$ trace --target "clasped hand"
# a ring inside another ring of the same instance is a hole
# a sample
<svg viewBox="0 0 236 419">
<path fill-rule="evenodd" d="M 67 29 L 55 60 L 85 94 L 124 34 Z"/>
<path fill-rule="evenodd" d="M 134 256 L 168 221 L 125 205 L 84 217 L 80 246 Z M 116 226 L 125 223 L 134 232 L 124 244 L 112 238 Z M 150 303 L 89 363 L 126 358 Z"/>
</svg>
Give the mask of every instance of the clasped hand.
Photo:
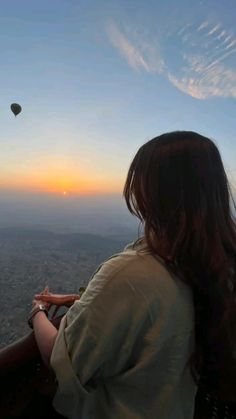
<svg viewBox="0 0 236 419">
<path fill-rule="evenodd" d="M 54 294 L 49 292 L 49 287 L 47 286 L 40 294 L 36 294 L 32 303 L 32 309 L 34 309 L 40 304 L 44 304 L 44 305 L 48 311 L 49 311 L 52 306 L 55 305 L 56 307 L 54 312 L 52 318 L 54 318 L 58 310 L 61 306 L 71 307 L 77 299 L 78 301 L 80 297 L 80 295 L 76 294 Z"/>
</svg>

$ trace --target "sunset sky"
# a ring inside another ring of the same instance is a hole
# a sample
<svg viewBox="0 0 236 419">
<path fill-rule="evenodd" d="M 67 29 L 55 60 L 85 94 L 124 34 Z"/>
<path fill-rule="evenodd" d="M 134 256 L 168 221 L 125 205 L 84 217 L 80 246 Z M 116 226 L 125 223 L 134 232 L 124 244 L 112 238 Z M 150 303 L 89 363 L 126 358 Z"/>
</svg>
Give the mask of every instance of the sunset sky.
<svg viewBox="0 0 236 419">
<path fill-rule="evenodd" d="M 231 179 L 236 185 L 236 5 L 235 0 L 145 0 L 41 0 L 1 1 L 0 28 L 0 83 L 1 87 L 0 104 L 1 139 L 0 168 L 0 191 L 19 191 L 56 193 L 61 195 L 80 194 L 120 193 L 131 161 L 138 148 L 146 141 L 166 131 L 181 129 L 198 131 L 216 141 Z M 22 113 L 15 118 L 9 109 L 12 102 L 21 103 Z"/>
</svg>

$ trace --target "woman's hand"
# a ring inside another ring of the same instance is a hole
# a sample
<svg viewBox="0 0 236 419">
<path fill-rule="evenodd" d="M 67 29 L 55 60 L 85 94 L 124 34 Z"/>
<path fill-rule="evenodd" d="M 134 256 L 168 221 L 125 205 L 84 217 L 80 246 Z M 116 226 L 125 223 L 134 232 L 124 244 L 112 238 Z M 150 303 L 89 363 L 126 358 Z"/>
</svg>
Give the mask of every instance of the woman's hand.
<svg viewBox="0 0 236 419">
<path fill-rule="evenodd" d="M 76 294 L 52 294 L 48 292 L 49 293 L 46 293 L 36 294 L 34 298 L 35 300 L 33 301 L 39 301 L 44 304 L 54 305 L 59 306 L 64 306 L 69 307 L 73 305 L 75 301 L 80 299 L 80 295 Z"/>
<path fill-rule="evenodd" d="M 32 302 L 32 309 L 31 311 L 38 307 L 40 305 L 38 304 L 43 304 L 48 311 L 49 311 L 52 305 L 52 303 L 48 302 L 41 299 L 42 296 L 48 296 L 52 293 L 49 292 L 49 288 L 47 285 L 44 290 L 39 294 L 38 295 L 39 298 L 34 298 Z"/>
</svg>

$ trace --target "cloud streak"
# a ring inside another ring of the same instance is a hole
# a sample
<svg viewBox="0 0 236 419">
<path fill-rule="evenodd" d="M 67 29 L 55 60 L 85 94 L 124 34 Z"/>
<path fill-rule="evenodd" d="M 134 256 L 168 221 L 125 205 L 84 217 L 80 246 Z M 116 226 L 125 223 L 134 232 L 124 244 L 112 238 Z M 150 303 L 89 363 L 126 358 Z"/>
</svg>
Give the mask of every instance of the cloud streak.
<svg viewBox="0 0 236 419">
<path fill-rule="evenodd" d="M 107 32 L 111 43 L 120 53 L 131 67 L 137 71 L 142 71 L 150 73 L 161 74 L 169 80 L 171 84 L 181 91 L 197 99 L 206 99 L 212 97 L 229 97 L 236 98 L 236 71 L 228 66 L 226 61 L 231 56 L 236 53 L 236 38 L 219 23 L 211 24 L 206 20 L 196 27 L 189 23 L 171 34 L 173 38 L 173 43 L 178 42 L 179 48 L 176 52 L 176 61 L 180 63 L 178 68 L 173 69 L 172 63 L 168 60 L 170 53 L 164 42 L 161 45 L 155 41 L 155 45 L 139 37 L 135 39 L 130 39 L 124 31 L 121 31 L 113 21 L 107 26 Z"/>
<path fill-rule="evenodd" d="M 217 31 L 218 31 L 218 29 L 222 26 L 219 24 L 215 25 L 208 33 L 208 35 L 212 35 L 213 34 Z"/>
<path fill-rule="evenodd" d="M 206 28 L 209 24 L 208 21 L 204 21 L 204 23 L 203 21 L 197 29 L 197 31 L 199 31 Z"/>
<path fill-rule="evenodd" d="M 130 41 L 121 31 L 114 22 L 110 22 L 107 26 L 107 31 L 111 44 L 116 48 L 117 48 L 121 55 L 124 56 L 128 63 L 133 69 L 138 70 L 144 70 L 147 72 L 152 73 L 154 72 L 159 73 L 163 72 L 164 62 L 159 53 L 157 48 L 142 40 L 136 40 L 137 45 Z"/>
<path fill-rule="evenodd" d="M 110 23 L 107 28 L 108 32 L 110 36 L 110 40 L 114 47 L 116 47 L 119 51 L 127 60 L 130 66 L 135 69 L 143 69 L 147 71 L 148 72 L 152 71 L 151 70 L 148 64 L 140 52 L 122 33 L 118 28 L 117 26 L 112 23 Z"/>
<path fill-rule="evenodd" d="M 236 98 L 236 73 L 230 70 L 225 69 L 222 65 L 212 70 L 207 72 L 201 77 L 197 77 L 186 75 L 182 77 L 176 77 L 172 74 L 169 74 L 169 79 L 173 85 L 183 92 L 188 94 L 195 98 L 200 99 L 205 99 L 216 96 L 221 97 L 228 97 Z M 194 71 L 199 73 L 198 68 L 194 69 Z"/>
</svg>

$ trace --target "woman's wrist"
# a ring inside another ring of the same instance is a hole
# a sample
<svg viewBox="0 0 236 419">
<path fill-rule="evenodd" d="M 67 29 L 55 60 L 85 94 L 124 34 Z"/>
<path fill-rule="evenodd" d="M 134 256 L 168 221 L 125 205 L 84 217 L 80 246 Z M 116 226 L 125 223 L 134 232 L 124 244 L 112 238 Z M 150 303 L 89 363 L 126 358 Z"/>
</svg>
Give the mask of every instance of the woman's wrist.
<svg viewBox="0 0 236 419">
<path fill-rule="evenodd" d="M 55 341 L 58 331 L 56 327 L 49 320 L 46 315 L 44 311 L 40 311 L 32 318 L 35 339 L 39 349 L 42 358 L 47 367 L 50 367 L 50 358 L 51 354 Z"/>
<path fill-rule="evenodd" d="M 32 321 L 33 327 L 35 324 L 36 323 L 37 323 L 40 318 L 43 319 L 45 319 L 45 317 L 48 318 L 46 312 L 42 311 L 39 311 L 33 316 Z"/>
<path fill-rule="evenodd" d="M 44 313 L 44 316 L 48 317 L 48 311 L 45 306 L 46 305 L 40 304 L 32 310 L 31 311 L 28 318 L 28 324 L 32 329 L 33 327 L 33 322 L 35 318 L 38 314 L 39 312 Z"/>
</svg>

